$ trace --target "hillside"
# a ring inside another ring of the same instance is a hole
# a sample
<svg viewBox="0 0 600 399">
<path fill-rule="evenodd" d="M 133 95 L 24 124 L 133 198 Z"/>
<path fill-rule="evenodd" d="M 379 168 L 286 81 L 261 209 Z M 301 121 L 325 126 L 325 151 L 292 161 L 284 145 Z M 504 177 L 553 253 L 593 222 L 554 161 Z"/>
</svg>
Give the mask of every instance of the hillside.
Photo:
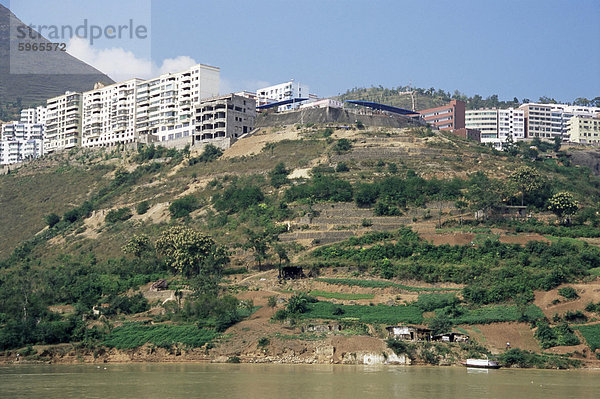
<svg viewBox="0 0 600 399">
<path fill-rule="evenodd" d="M 598 202 L 600 182 L 587 168 L 570 165 L 578 149 L 542 153 L 533 161 L 528 147 L 518 148 L 515 155 L 502 154 L 474 143 L 419 127 L 334 128 L 313 123 L 265 127 L 236 143 L 222 154 L 209 148 L 200 153 L 149 148 L 132 151 L 79 150 L 40 159 L 0 177 L 0 225 L 4 226 L 0 242 L 0 336 L 0 358 L 10 362 L 17 350 L 32 360 L 84 361 L 261 361 L 347 363 L 380 362 L 455 364 L 465 356 L 495 355 L 512 364 L 555 368 L 594 363 L 600 304 L 597 275 L 600 267 Z M 388 341 L 385 327 L 399 324 L 428 326 L 439 332 L 468 333 L 472 343 L 430 344 Z M 553 195 L 561 191 L 572 192 L 580 207 L 567 227 L 547 207 Z M 523 189 L 512 183 L 515 171 L 525 170 L 533 180 Z M 279 281 L 278 265 L 289 267 L 282 272 L 294 274 L 300 266 L 306 278 Z M 531 218 L 519 221 L 507 216 L 524 201 Z M 151 289 L 151 283 L 165 278 L 166 290 Z M 484 209 L 486 217 L 475 221 L 474 212 Z M 514 351 L 504 350 L 509 338 Z"/>
<path fill-rule="evenodd" d="M 46 99 L 62 94 L 66 91 L 84 91 L 91 90 L 96 82 L 113 83 L 113 80 L 96 69 L 63 51 L 39 52 L 20 52 L 18 57 L 11 57 L 11 39 L 13 48 L 17 48 L 18 38 L 11 36 L 11 25 L 13 30 L 20 26 L 26 26 L 7 8 L 0 4 L 0 112 L 0 120 L 11 120 L 15 118 L 23 107 L 45 104 Z M 30 43 L 42 44 L 51 43 L 46 39 L 42 37 L 30 41 Z"/>
</svg>

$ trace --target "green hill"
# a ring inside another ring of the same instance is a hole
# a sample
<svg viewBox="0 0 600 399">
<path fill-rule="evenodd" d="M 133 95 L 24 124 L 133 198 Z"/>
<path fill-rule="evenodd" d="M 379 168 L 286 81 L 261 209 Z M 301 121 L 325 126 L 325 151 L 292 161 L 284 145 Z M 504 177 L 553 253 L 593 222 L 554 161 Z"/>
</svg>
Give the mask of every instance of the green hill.
<svg viewBox="0 0 600 399">
<path fill-rule="evenodd" d="M 211 356 L 234 356 L 249 338 L 265 345 L 286 341 L 290 332 L 266 321 L 270 318 L 290 321 L 297 340 L 321 340 L 318 335 L 301 335 L 300 326 L 318 320 L 337 320 L 359 335 L 377 336 L 386 323 L 410 321 L 445 326 L 540 320 L 541 312 L 531 305 L 534 291 L 547 291 L 570 282 L 593 282 L 600 264 L 598 203 L 600 182 L 587 168 L 571 165 L 572 154 L 580 149 L 565 149 L 556 155 L 546 148 L 533 159 L 529 146 L 518 147 L 512 155 L 425 128 L 392 128 L 338 129 L 310 123 L 284 127 L 268 127 L 238 142 L 223 154 L 212 148 L 199 154 L 151 147 L 133 151 L 82 150 L 46 157 L 0 176 L 0 222 L 3 227 L 0 246 L 0 350 L 8 351 L 31 344 L 81 341 L 85 348 L 138 346 L 143 340 L 166 348 L 211 343 Z M 547 210 L 555 193 L 570 191 L 578 203 L 578 212 L 570 217 L 570 225 L 559 225 L 559 219 Z M 277 265 L 299 266 L 310 276 L 325 274 L 326 279 L 310 278 L 297 284 L 277 285 Z M 524 202 L 533 218 L 513 221 L 505 212 Z M 327 299 L 315 305 L 300 297 L 291 301 L 292 293 L 308 289 Z M 148 284 L 163 277 L 168 283 L 165 296 L 150 289 Z M 294 305 L 279 305 L 267 297 L 276 295 Z M 519 184 L 515 170 L 528 175 L 527 184 Z M 419 302 L 405 309 L 397 308 L 418 298 Z M 192 338 L 194 327 L 202 329 L 198 339 Z M 484 210 L 481 221 L 473 217 L 477 210 Z M 125 336 L 139 334 L 142 338 L 132 341 Z M 329 304 L 329 298 L 336 298 L 344 304 Z M 161 327 L 145 326 L 150 319 Z M 344 293 L 344 284 L 356 287 Z M 229 338 L 218 341 L 224 330 Z"/>
</svg>

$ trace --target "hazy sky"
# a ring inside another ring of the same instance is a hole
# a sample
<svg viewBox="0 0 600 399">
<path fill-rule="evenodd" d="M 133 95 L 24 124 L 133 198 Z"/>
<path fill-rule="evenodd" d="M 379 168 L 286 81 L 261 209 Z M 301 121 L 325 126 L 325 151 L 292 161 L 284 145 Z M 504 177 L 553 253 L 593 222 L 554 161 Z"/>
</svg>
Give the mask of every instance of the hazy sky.
<svg viewBox="0 0 600 399">
<path fill-rule="evenodd" d="M 150 34 L 147 40 L 130 43 L 101 40 L 90 47 L 86 41 L 71 43 L 72 52 L 116 79 L 153 74 L 197 62 L 221 67 L 222 91 L 253 90 L 263 85 L 280 83 L 291 78 L 306 84 L 319 96 L 332 96 L 354 87 L 411 85 L 426 88 L 433 87 L 452 92 L 457 89 L 469 95 L 499 95 L 500 99 L 550 97 L 569 102 L 578 97 L 600 97 L 600 0 L 486 1 L 480 0 L 430 1 L 376 0 L 226 1 L 108 0 L 95 2 L 68 0 L 11 0 L 13 11 L 26 23 L 76 23 L 84 18 L 93 18 L 107 24 L 131 18 L 148 26 Z M 101 11 L 90 9 L 94 3 L 101 5 Z"/>
</svg>

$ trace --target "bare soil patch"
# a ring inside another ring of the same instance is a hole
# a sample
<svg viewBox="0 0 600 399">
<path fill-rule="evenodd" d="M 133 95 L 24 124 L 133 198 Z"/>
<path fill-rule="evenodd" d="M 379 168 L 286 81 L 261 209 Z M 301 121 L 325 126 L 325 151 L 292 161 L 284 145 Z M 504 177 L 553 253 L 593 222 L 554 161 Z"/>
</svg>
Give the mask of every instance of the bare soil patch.
<svg viewBox="0 0 600 399">
<path fill-rule="evenodd" d="M 473 325 L 464 325 L 460 327 L 468 331 L 469 335 L 475 339 L 481 344 L 485 345 L 492 353 L 499 353 L 506 350 L 506 343 L 509 342 L 512 348 L 517 348 L 539 352 L 540 348 L 528 323 L 506 322 L 502 323 Z"/>
</svg>

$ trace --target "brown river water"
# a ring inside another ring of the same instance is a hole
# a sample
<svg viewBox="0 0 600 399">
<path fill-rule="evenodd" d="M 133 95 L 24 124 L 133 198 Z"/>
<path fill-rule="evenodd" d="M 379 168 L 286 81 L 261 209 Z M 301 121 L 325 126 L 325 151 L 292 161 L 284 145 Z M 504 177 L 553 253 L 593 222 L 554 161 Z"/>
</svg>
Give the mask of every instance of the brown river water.
<svg viewBox="0 0 600 399">
<path fill-rule="evenodd" d="M 345 398 L 403 398 L 418 399 L 422 398 L 505 399 L 600 398 L 600 370 L 534 370 L 516 369 L 482 370 L 451 367 L 363 366 L 339 365 L 224 364 L 109 364 L 99 365 L 26 365 L 0 366 L 0 398 L 42 398 L 46 399 L 95 398 L 245 398 L 249 399 L 260 398 Z"/>
</svg>

